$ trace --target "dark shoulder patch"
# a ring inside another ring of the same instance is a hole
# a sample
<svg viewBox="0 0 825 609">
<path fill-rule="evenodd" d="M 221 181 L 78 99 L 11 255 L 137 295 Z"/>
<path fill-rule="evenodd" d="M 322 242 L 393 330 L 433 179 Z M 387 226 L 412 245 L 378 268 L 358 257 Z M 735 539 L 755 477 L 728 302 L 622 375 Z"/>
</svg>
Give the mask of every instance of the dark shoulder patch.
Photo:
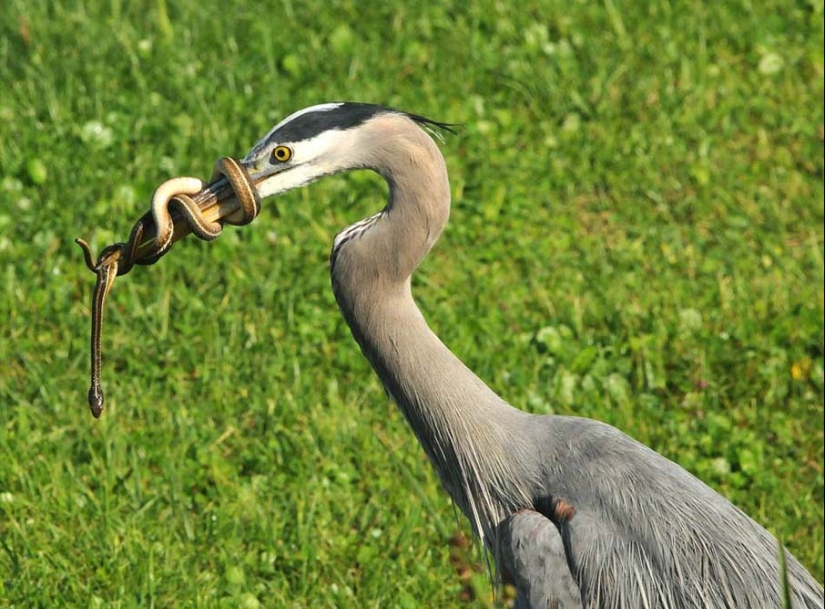
<svg viewBox="0 0 825 609">
<path fill-rule="evenodd" d="M 548 496 L 537 499 L 534 503 L 535 510 L 549 519 L 558 526 L 562 523 L 571 521 L 577 512 L 575 506 L 562 498 Z"/>
</svg>

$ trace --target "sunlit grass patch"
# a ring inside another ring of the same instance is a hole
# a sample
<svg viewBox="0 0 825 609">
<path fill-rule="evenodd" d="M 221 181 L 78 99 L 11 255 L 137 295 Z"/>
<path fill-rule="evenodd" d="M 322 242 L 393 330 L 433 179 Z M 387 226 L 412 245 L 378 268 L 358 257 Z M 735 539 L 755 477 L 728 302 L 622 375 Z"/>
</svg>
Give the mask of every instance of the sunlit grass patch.
<svg viewBox="0 0 825 609">
<path fill-rule="evenodd" d="M 257 222 L 208 244 L 186 240 L 161 262 L 119 280 L 106 318 L 104 378 L 109 404 L 101 420 L 93 423 L 86 408 L 90 282 L 73 238 L 83 236 L 96 248 L 124 237 L 160 182 L 175 175 L 208 176 L 216 157 L 241 154 L 279 119 L 305 105 L 342 99 L 382 102 L 463 126 L 441 146 L 452 176 L 452 223 L 413 281 L 416 298 L 433 327 L 451 348 L 510 402 L 527 410 L 589 416 L 614 424 L 700 476 L 774 533 L 823 581 L 823 33 L 821 4 L 657 3 L 630 5 L 480 2 L 460 9 L 446 5 L 292 3 L 56 3 L 11 0 L 0 15 L 0 317 L 0 597 L 8 606 L 485 607 L 489 601 L 485 570 L 472 549 L 457 557 L 449 541 L 469 530 L 449 505 L 419 447 L 363 359 L 338 313 L 329 288 L 327 252 L 337 230 L 381 208 L 386 187 L 366 172 L 334 178 L 268 203 Z"/>
</svg>

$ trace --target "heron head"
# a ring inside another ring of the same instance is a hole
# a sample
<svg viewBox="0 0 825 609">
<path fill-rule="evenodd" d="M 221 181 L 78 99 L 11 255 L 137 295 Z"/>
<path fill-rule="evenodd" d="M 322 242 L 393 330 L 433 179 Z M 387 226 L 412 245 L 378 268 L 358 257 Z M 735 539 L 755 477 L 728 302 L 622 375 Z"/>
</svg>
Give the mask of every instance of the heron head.
<svg viewBox="0 0 825 609">
<path fill-rule="evenodd" d="M 384 144 L 392 139 L 394 127 L 410 126 L 413 122 L 426 127 L 437 127 L 450 129 L 450 125 L 439 123 L 423 117 L 394 110 L 380 105 L 350 102 L 337 102 L 317 105 L 299 111 L 287 117 L 267 133 L 241 161 L 262 198 L 278 194 L 310 183 L 322 177 L 351 169 L 371 168 L 381 172 L 382 160 L 387 153 Z"/>
</svg>

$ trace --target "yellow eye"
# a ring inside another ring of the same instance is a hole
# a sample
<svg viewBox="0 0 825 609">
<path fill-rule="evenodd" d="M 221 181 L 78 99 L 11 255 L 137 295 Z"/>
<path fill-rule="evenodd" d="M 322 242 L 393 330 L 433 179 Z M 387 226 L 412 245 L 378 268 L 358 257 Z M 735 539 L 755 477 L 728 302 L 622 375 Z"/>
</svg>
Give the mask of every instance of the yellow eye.
<svg viewBox="0 0 825 609">
<path fill-rule="evenodd" d="M 284 163 L 290 160 L 292 156 L 292 150 L 288 147 L 280 145 L 274 148 L 271 154 L 271 161 L 274 163 Z"/>
</svg>

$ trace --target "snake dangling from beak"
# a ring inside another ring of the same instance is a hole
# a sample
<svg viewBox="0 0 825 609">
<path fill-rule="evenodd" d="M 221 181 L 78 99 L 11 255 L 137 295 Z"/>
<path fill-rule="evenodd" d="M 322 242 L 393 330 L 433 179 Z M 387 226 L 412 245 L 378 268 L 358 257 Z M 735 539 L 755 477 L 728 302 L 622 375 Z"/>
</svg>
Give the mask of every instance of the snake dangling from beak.
<svg viewBox="0 0 825 609">
<path fill-rule="evenodd" d="M 75 239 L 83 251 L 86 265 L 97 277 L 92 300 L 91 349 L 91 384 L 88 395 L 88 401 L 93 417 L 98 418 L 103 411 L 104 399 L 101 383 L 101 336 L 104 305 L 116 277 L 128 273 L 135 264 L 148 265 L 156 262 L 169 251 L 173 243 L 190 232 L 204 240 L 213 240 L 221 234 L 224 223 L 242 226 L 253 221 L 261 210 L 261 198 L 249 174 L 240 162 L 230 157 L 223 157 L 216 163 L 210 184 L 206 185 L 198 178 L 180 177 L 171 179 L 160 185 L 153 195 L 150 211 L 136 222 L 126 242 L 115 243 L 105 247 L 95 261 L 88 243 L 82 239 Z"/>
</svg>

